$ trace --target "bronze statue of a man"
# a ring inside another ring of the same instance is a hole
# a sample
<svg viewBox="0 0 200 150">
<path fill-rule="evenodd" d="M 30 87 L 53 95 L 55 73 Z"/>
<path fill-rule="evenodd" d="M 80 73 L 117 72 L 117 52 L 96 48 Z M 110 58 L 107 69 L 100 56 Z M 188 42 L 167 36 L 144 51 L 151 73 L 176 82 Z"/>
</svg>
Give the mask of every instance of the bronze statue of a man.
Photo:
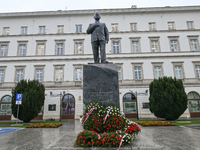
<svg viewBox="0 0 200 150">
<path fill-rule="evenodd" d="M 93 52 L 94 60 L 95 63 L 99 63 L 99 48 L 100 46 L 101 62 L 102 63 L 108 63 L 108 61 L 106 61 L 106 52 L 105 47 L 109 40 L 109 33 L 105 23 L 102 23 L 99 21 L 101 17 L 99 13 L 98 12 L 94 14 L 95 23 L 93 23 L 89 24 L 89 26 L 87 30 L 87 34 L 91 34 L 91 40 Z"/>
</svg>

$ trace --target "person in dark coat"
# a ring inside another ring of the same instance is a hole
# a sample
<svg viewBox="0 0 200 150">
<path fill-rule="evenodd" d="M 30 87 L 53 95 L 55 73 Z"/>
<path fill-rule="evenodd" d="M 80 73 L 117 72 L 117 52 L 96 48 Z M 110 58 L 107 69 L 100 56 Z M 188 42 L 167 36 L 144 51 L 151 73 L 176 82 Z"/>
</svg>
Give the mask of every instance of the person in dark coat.
<svg viewBox="0 0 200 150">
<path fill-rule="evenodd" d="M 94 16 L 95 22 L 90 24 L 87 30 L 87 34 L 91 34 L 91 42 L 93 51 L 94 61 L 95 63 L 99 63 L 99 48 L 100 46 L 101 62 L 102 63 L 108 63 L 108 61 L 106 61 L 106 52 L 105 47 L 109 40 L 109 32 L 107 28 L 105 23 L 102 23 L 99 21 L 101 17 L 99 13 L 97 11 Z"/>
</svg>

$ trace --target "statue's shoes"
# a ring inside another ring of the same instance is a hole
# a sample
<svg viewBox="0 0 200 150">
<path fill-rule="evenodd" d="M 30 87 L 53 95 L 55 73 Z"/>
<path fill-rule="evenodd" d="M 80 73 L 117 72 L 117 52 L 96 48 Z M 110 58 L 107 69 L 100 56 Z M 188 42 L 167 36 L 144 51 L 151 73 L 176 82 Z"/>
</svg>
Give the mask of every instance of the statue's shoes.
<svg viewBox="0 0 200 150">
<path fill-rule="evenodd" d="M 110 63 L 107 61 L 103 61 L 100 63 Z"/>
</svg>

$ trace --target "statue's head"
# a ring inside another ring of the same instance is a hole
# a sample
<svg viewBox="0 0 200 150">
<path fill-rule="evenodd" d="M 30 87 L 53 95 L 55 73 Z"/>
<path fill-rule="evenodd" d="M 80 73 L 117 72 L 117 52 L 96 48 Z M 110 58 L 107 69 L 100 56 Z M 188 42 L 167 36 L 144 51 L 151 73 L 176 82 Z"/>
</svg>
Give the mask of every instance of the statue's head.
<svg viewBox="0 0 200 150">
<path fill-rule="evenodd" d="M 97 20 L 99 20 L 101 17 L 99 13 L 97 11 L 94 15 L 94 19 Z"/>
</svg>

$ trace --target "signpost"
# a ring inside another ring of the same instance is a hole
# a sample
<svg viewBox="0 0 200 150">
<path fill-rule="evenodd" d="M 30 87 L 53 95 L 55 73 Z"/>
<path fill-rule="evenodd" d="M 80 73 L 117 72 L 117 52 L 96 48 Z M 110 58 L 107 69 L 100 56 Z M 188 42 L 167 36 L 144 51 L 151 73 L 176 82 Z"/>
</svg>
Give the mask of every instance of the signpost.
<svg viewBox="0 0 200 150">
<path fill-rule="evenodd" d="M 19 105 L 23 104 L 22 103 L 22 94 L 17 94 L 16 97 L 16 105 L 18 105 L 17 114 L 17 119 L 16 124 L 17 126 L 18 117 L 19 109 Z"/>
</svg>

